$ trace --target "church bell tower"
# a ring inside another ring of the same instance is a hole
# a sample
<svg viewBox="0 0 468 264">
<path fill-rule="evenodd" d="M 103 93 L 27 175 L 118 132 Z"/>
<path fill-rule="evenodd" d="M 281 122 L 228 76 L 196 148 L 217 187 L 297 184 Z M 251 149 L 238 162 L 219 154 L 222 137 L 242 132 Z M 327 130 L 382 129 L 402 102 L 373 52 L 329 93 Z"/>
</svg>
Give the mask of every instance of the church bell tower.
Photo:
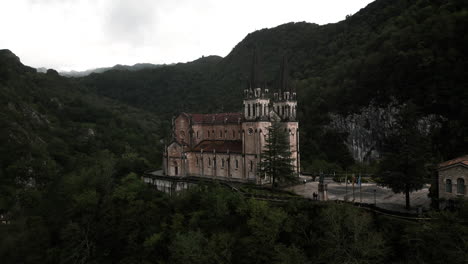
<svg viewBox="0 0 468 264">
<path fill-rule="evenodd" d="M 244 116 L 245 120 L 252 121 L 263 120 L 267 120 L 270 108 L 269 89 L 267 89 L 260 70 L 259 56 L 256 47 L 254 50 L 251 73 L 249 82 L 247 87 L 244 91 L 244 98 L 243 102 L 244 110 Z"/>
<path fill-rule="evenodd" d="M 284 55 L 283 57 L 280 68 L 279 76 L 277 86 L 278 86 L 277 90 L 274 94 L 273 101 L 273 110 L 280 116 L 283 121 L 295 121 L 297 116 L 297 103 L 296 92 L 294 88 L 289 83 L 289 71 L 286 57 Z"/>
</svg>

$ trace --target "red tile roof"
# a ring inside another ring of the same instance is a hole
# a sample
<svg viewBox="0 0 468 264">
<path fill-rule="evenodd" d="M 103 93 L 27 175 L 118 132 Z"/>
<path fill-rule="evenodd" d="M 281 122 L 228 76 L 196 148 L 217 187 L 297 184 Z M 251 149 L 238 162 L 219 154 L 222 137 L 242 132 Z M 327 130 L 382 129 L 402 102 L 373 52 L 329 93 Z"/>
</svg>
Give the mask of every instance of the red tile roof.
<svg viewBox="0 0 468 264">
<path fill-rule="evenodd" d="M 204 152 L 213 152 L 214 149 L 217 153 L 225 153 L 229 150 L 230 153 L 241 153 L 242 151 L 242 141 L 236 140 L 204 140 L 192 149 L 192 151 L 200 152 L 203 149 Z"/>
<path fill-rule="evenodd" d="M 243 117 L 242 113 L 228 113 L 206 114 L 199 114 L 183 113 L 186 115 L 190 118 L 194 124 L 219 124 L 234 123 L 236 124 L 243 121 Z"/>
<path fill-rule="evenodd" d="M 450 166 L 457 164 L 460 164 L 468 166 L 468 155 L 467 155 L 460 157 L 447 161 L 444 162 L 439 164 L 439 169 L 442 168 Z"/>
</svg>

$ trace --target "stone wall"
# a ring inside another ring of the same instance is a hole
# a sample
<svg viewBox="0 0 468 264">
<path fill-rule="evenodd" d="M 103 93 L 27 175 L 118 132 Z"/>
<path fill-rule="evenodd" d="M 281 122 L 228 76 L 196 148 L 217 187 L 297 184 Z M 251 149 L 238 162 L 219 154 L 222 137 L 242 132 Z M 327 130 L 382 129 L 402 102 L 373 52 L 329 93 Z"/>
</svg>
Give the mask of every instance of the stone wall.
<svg viewBox="0 0 468 264">
<path fill-rule="evenodd" d="M 238 153 L 220 153 L 206 152 L 202 153 L 192 152 L 188 152 L 187 155 L 188 168 L 187 169 L 188 173 L 187 176 L 208 177 L 220 177 L 238 179 L 243 179 L 243 168 L 242 155 Z M 237 166 L 235 165 L 237 160 Z"/>
<path fill-rule="evenodd" d="M 174 121 L 173 133 L 178 142 L 182 143 L 183 142 L 190 144 L 190 133 L 189 135 L 190 127 L 190 123 L 188 118 L 184 115 L 179 115 Z"/>
<path fill-rule="evenodd" d="M 290 147 L 291 157 L 293 160 L 293 165 L 296 172 L 300 172 L 300 164 L 299 143 L 299 127 L 298 122 L 285 122 L 285 128 L 288 134 L 288 139 L 290 143 Z"/>
<path fill-rule="evenodd" d="M 268 129 L 271 125 L 271 122 L 245 122 L 242 124 L 242 128 L 244 136 L 243 149 L 243 153 L 248 154 L 258 155 L 262 153 L 264 149 L 265 143 L 265 137 L 268 133 Z"/>
<path fill-rule="evenodd" d="M 167 151 L 167 156 L 164 157 L 163 162 L 163 169 L 165 174 L 169 176 L 179 176 L 184 175 L 185 171 L 184 170 L 184 160 L 182 156 L 183 148 L 184 147 L 179 144 L 175 142 L 174 142 L 168 146 Z"/>
<path fill-rule="evenodd" d="M 212 125 L 212 124 L 192 124 L 193 134 L 193 146 L 195 146 L 199 143 L 204 140 L 241 140 L 241 125 L 239 124 Z"/>
<path fill-rule="evenodd" d="M 439 199 L 441 199 L 441 208 L 445 207 L 448 200 L 455 200 L 460 197 L 465 198 L 467 197 L 467 188 L 466 186 L 468 182 L 468 168 L 463 165 L 456 165 L 458 164 L 445 168 L 440 169 L 439 172 L 438 182 L 439 188 Z M 464 193 L 458 193 L 458 179 L 463 179 L 464 183 Z M 447 180 L 451 180 L 451 192 L 446 191 L 447 184 Z"/>
<path fill-rule="evenodd" d="M 197 184 L 182 181 L 169 179 L 159 178 L 143 177 L 143 181 L 146 183 L 153 185 L 159 191 L 167 193 L 171 195 L 173 195 L 179 192 L 190 188 L 191 187 L 196 185 Z"/>
</svg>

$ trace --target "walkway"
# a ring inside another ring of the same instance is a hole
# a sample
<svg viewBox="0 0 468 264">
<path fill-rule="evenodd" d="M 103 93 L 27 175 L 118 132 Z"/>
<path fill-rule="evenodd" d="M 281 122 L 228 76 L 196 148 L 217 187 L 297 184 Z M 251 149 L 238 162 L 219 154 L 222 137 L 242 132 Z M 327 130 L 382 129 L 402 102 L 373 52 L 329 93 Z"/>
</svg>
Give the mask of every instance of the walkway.
<svg viewBox="0 0 468 264">
<path fill-rule="evenodd" d="M 325 182 L 328 186 L 328 200 L 345 200 L 345 196 L 348 201 L 360 202 L 370 204 L 376 203 L 376 206 L 384 209 L 402 212 L 416 212 L 418 207 L 420 207 L 426 210 L 429 209 L 431 201 L 428 196 L 429 190 L 429 186 L 425 186 L 422 190 L 410 193 L 410 198 L 411 210 L 405 210 L 405 196 L 403 193 L 395 194 L 391 189 L 379 186 L 374 183 L 362 183 L 361 192 L 359 186 L 355 183 L 354 190 L 354 197 L 352 184 L 348 184 L 346 188 L 346 183 L 338 183 L 334 182 L 330 179 L 326 179 Z M 307 182 L 306 184 L 302 184 L 286 188 L 286 189 L 304 197 L 313 199 L 313 193 L 318 191 L 318 182 Z"/>
</svg>

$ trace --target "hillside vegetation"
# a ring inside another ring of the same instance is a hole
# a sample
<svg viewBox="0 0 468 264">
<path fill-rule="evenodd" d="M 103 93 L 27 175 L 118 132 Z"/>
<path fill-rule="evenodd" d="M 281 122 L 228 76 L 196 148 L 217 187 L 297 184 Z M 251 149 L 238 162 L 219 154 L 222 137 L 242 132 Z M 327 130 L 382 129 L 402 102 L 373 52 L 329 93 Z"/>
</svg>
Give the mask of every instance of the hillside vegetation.
<svg viewBox="0 0 468 264">
<path fill-rule="evenodd" d="M 291 68 L 291 75 L 298 90 L 299 106 L 299 120 L 302 128 L 301 147 L 304 166 L 316 160 L 324 160 L 344 169 L 354 163 L 344 143 L 347 136 L 346 132 L 330 129 L 330 112 L 344 116 L 358 112 L 371 104 L 378 106 L 403 105 L 409 102 L 416 104 L 419 117 L 433 116 L 438 125 L 428 136 L 431 140 L 433 156 L 436 162 L 464 154 L 468 145 L 468 93 L 466 77 L 468 40 L 465 33 L 468 22 L 466 1 L 456 0 L 435 1 L 423 0 L 412 1 L 406 0 L 378 0 L 356 14 L 338 23 L 321 26 L 307 23 L 291 23 L 251 33 L 235 47 L 226 58 L 208 57 L 189 63 L 133 72 L 125 71 L 109 71 L 102 74 L 93 74 L 80 81 L 91 91 L 152 112 L 166 120 L 181 111 L 200 112 L 240 111 L 242 92 L 247 85 L 253 48 L 258 46 L 266 82 L 273 88 L 282 56 L 287 55 Z"/>
<path fill-rule="evenodd" d="M 449 260 L 456 264 L 466 262 L 468 249 L 467 206 L 462 204 L 457 212 L 433 212 L 431 221 L 414 223 L 369 213 L 347 205 L 294 201 L 280 204 L 250 199 L 220 186 L 202 186 L 173 197 L 157 191 L 142 182 L 139 176 L 147 169 L 160 167 L 164 140 L 170 139 L 171 116 L 181 111 L 192 112 L 238 111 L 241 106 L 242 90 L 246 87 L 253 47 L 259 48 L 267 84 L 273 89 L 281 57 L 287 54 L 293 79 L 299 95 L 302 163 L 305 169 L 321 169 L 346 170 L 357 166 L 345 142 L 350 134 L 333 126 L 334 118 L 360 112 L 367 107 L 389 107 L 396 125 L 388 132 L 390 140 L 382 139 L 383 169 L 406 168 L 399 176 L 408 176 L 408 171 L 417 172 L 415 188 L 422 185 L 421 179 L 430 175 L 425 171 L 439 161 L 464 154 L 468 148 L 468 130 L 467 47 L 468 3 L 464 0 L 377 0 L 356 14 L 339 23 L 320 26 L 307 23 L 291 23 L 251 33 L 224 58 L 213 56 L 201 58 L 193 62 L 132 71 L 116 69 L 79 78 L 62 78 L 54 69 L 42 74 L 23 64 L 10 50 L 0 50 L 0 215 L 9 219 L 9 224 L 0 223 L 0 259 L 2 263 L 439 263 Z M 408 167 L 407 160 L 418 166 Z M 383 184 L 393 184 L 383 177 Z"/>
<path fill-rule="evenodd" d="M 35 69 L 22 65 L 18 58 L 8 50 L 0 50 L 0 138 L 0 182 L 0 209 L 7 208 L 15 202 L 15 191 L 30 186 L 41 188 L 59 180 L 62 175 L 75 174 L 98 162 L 102 155 L 117 159 L 119 174 L 124 175 L 130 171 L 141 173 L 148 168 L 158 166 L 161 160 L 160 147 L 160 140 L 164 133 L 160 120 L 153 115 L 108 99 L 98 97 L 92 94 L 82 92 L 80 87 L 71 80 L 59 76 L 55 70 L 49 70 L 45 73 L 36 73 Z"/>
</svg>

